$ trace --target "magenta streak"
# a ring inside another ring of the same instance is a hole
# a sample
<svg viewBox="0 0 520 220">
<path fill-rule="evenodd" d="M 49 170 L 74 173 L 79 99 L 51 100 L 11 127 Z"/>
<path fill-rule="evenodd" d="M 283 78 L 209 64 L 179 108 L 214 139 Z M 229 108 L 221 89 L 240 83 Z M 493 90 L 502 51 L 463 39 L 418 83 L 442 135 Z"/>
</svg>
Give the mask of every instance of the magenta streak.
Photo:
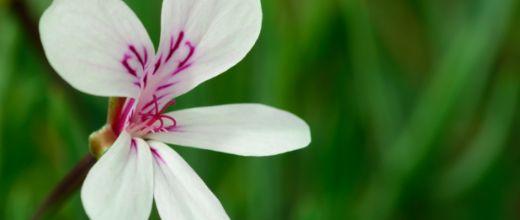
<svg viewBox="0 0 520 220">
<path fill-rule="evenodd" d="M 153 73 L 155 76 L 155 74 L 161 65 L 162 61 L 162 54 L 161 54 L 156 62 L 154 66 L 154 70 Z"/>
<path fill-rule="evenodd" d="M 178 36 L 177 40 L 176 41 L 174 45 L 174 40 L 173 36 L 171 37 L 170 42 L 170 49 L 165 61 L 166 62 L 170 61 L 169 60 L 178 49 L 180 46 L 180 44 L 184 37 L 184 33 L 185 32 L 181 31 Z"/>
<path fill-rule="evenodd" d="M 187 63 L 192 57 L 194 53 L 196 48 L 192 45 L 190 41 L 186 42 L 186 46 L 188 46 L 189 50 L 189 51 L 188 55 L 184 58 L 184 60 L 180 62 L 176 69 L 171 73 L 171 75 L 175 75 L 191 66 L 191 63 Z"/>
<path fill-rule="evenodd" d="M 182 131 L 178 128 L 181 128 L 176 124 L 175 126 L 171 126 L 164 128 L 168 131 L 172 132 L 174 131 L 178 132 Z"/>
<path fill-rule="evenodd" d="M 156 90 L 157 92 L 170 87 L 176 83 L 170 83 L 163 85 L 159 86 Z"/>
<path fill-rule="evenodd" d="M 147 61 L 143 60 L 143 59 L 139 53 L 133 45 L 129 45 L 129 48 L 130 50 L 135 56 L 136 57 L 143 68 L 144 70 L 145 66 L 145 62 Z M 147 55 L 148 57 L 146 50 L 145 51 L 145 59 L 147 59 Z"/>
<path fill-rule="evenodd" d="M 143 78 L 143 82 L 144 86 L 142 87 L 146 87 L 148 79 L 148 75 L 147 72 Z"/>
<path fill-rule="evenodd" d="M 152 153 L 153 156 L 161 162 L 165 163 L 165 161 L 156 149 L 152 147 L 150 147 L 150 149 Z"/>
<path fill-rule="evenodd" d="M 137 73 L 135 69 L 130 66 L 129 61 L 131 58 L 131 56 L 130 56 L 126 54 L 125 54 L 122 60 L 121 61 L 122 65 L 124 66 L 128 73 L 129 73 L 134 76 L 137 76 Z"/>
<path fill-rule="evenodd" d="M 179 73 L 180 72 L 181 72 L 191 66 L 191 64 L 186 64 L 188 65 L 181 66 L 175 69 L 175 71 L 171 74 L 174 75 L 175 75 Z"/>
<path fill-rule="evenodd" d="M 135 103 L 135 99 L 130 99 L 126 104 L 123 110 L 116 127 L 115 130 L 116 135 L 119 135 L 121 132 L 123 128 L 125 123 L 126 123 L 126 119 L 131 110 L 134 103 Z"/>
<path fill-rule="evenodd" d="M 131 141 L 131 150 L 132 150 L 136 151 L 137 149 L 137 145 L 136 140 L 132 138 Z"/>
<path fill-rule="evenodd" d="M 144 60 L 145 65 L 148 61 L 148 52 L 146 47 L 143 47 L 144 59 Z"/>
<path fill-rule="evenodd" d="M 190 41 L 187 41 L 186 43 L 186 47 L 187 45 L 189 49 L 189 53 L 183 61 L 179 64 L 178 68 L 185 66 L 186 63 L 190 60 L 193 55 L 195 51 L 195 47 L 192 45 Z"/>
</svg>

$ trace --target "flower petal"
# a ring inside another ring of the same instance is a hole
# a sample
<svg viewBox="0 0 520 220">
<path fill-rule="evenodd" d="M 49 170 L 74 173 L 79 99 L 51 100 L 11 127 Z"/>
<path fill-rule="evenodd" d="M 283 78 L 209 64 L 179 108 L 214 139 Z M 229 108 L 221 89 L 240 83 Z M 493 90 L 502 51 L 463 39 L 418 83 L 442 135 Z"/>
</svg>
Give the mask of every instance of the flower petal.
<svg viewBox="0 0 520 220">
<path fill-rule="evenodd" d="M 172 117 L 177 121 L 176 127 L 168 132 L 150 134 L 148 138 L 182 146 L 190 146 L 222 152 L 248 156 L 262 156 L 278 154 L 298 149 L 307 146 L 310 142 L 310 133 L 308 125 L 302 120 L 296 116 L 287 112 L 263 105 L 255 104 L 234 104 L 227 105 L 189 109 L 173 112 L 166 114 Z"/>
<path fill-rule="evenodd" d="M 161 23 L 161 42 L 158 55 L 158 75 L 165 76 L 158 86 L 162 90 L 156 92 L 157 98 L 168 93 L 173 98 L 183 94 L 205 81 L 216 76 L 230 68 L 242 60 L 251 49 L 259 36 L 262 16 L 260 0 L 163 0 Z"/>
<path fill-rule="evenodd" d="M 140 220 L 148 218 L 152 209 L 153 195 L 153 169 L 151 152 L 147 143 L 141 139 L 132 138 L 126 133 L 122 133 L 113 145 L 90 170 L 83 184 L 81 195 L 83 205 L 89 218 L 98 220 L 125 219 L 133 219 Z"/>
<path fill-rule="evenodd" d="M 137 17 L 122 0 L 54 0 L 52 4 L 45 12 L 40 21 L 40 34 L 47 58 L 57 73 L 75 88 L 86 93 L 102 96 L 137 97 L 145 69 L 153 63 L 154 47 L 145 29 Z"/>
<path fill-rule="evenodd" d="M 162 219 L 188 219 L 192 220 L 199 219 L 203 220 L 210 219 L 229 219 L 224 209 L 218 200 L 194 171 L 176 152 L 164 144 L 159 142 L 151 141 L 150 144 L 154 157 L 154 195 L 157 208 Z"/>
</svg>

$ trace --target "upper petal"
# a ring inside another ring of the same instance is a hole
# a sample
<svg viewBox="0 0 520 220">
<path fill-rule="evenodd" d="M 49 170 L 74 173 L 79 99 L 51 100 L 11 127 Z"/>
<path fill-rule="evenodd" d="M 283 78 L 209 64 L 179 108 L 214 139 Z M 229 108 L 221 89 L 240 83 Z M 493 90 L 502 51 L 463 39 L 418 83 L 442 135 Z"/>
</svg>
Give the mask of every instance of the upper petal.
<svg viewBox="0 0 520 220">
<path fill-rule="evenodd" d="M 195 108 L 173 112 L 166 114 L 176 119 L 177 124 L 176 127 L 168 132 L 150 134 L 148 138 L 182 146 L 189 146 L 222 152 L 248 156 L 262 156 L 278 154 L 297 149 L 307 146 L 310 142 L 310 131 L 308 125 L 302 120 L 293 114 L 277 109 L 263 105 L 255 104 L 234 104 L 218 106 Z"/>
<path fill-rule="evenodd" d="M 169 219 L 206 220 L 229 219 L 224 209 L 218 200 L 194 171 L 176 152 L 163 143 L 151 141 L 150 146 L 152 150 L 154 158 L 154 197 L 157 208 L 162 219 L 169 220 Z"/>
<path fill-rule="evenodd" d="M 81 198 L 86 212 L 90 219 L 100 220 L 127 219 L 133 219 L 140 220 L 148 218 L 152 209 L 153 193 L 153 169 L 151 152 L 147 143 L 141 139 L 132 138 L 126 133 L 122 133 L 113 145 L 96 163 L 89 172 L 83 184 L 81 191 Z"/>
<path fill-rule="evenodd" d="M 167 93 L 172 98 L 181 95 L 195 87 L 199 84 L 227 70 L 242 60 L 251 49 L 259 36 L 262 16 L 260 0 L 163 0 L 161 23 L 161 39 L 158 56 L 158 73 L 161 77 L 158 87 L 160 91 L 156 91 L 157 98 Z"/>
<path fill-rule="evenodd" d="M 40 34 L 47 58 L 57 73 L 75 88 L 86 93 L 103 96 L 137 97 L 144 70 L 153 63 L 154 49 L 151 41 L 145 29 L 137 17 L 122 0 L 54 0 L 52 4 L 45 12 L 40 21 Z"/>
</svg>

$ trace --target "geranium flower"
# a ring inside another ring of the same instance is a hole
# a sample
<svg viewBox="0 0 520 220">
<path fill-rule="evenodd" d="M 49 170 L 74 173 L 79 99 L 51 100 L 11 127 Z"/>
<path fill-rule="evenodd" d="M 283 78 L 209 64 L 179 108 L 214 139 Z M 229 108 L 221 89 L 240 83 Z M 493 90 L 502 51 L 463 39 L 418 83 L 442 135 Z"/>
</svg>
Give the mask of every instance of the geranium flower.
<svg viewBox="0 0 520 220">
<path fill-rule="evenodd" d="M 49 62 L 60 76 L 78 90 L 94 95 L 119 98 L 109 124 L 94 136 L 94 142 L 107 145 L 108 150 L 104 151 L 94 148 L 94 153 L 100 158 L 87 175 L 81 190 L 81 200 L 88 216 L 93 219 L 145 219 L 149 218 L 154 198 L 161 219 L 228 219 L 227 214 L 218 200 L 197 175 L 181 157 L 164 143 L 193 147 L 246 156 L 262 156 L 278 154 L 304 147 L 310 143 L 309 127 L 304 121 L 287 112 L 259 104 L 237 104 L 196 108 L 164 113 L 166 109 L 173 104 L 172 100 L 207 80 L 227 70 L 243 59 L 253 46 L 260 32 L 262 14 L 260 0 L 163 0 L 161 19 L 161 38 L 157 54 L 144 27 L 136 16 L 122 0 L 55 0 L 40 20 L 41 39 Z"/>
</svg>

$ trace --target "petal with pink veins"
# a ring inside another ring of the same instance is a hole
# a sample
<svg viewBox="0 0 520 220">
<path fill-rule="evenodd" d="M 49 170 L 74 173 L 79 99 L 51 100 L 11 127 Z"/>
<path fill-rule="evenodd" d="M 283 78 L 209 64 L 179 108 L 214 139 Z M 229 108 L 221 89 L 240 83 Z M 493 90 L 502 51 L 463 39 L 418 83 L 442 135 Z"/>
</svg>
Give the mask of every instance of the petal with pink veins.
<svg viewBox="0 0 520 220">
<path fill-rule="evenodd" d="M 176 152 L 161 142 L 149 141 L 154 159 L 154 196 L 156 205 L 159 213 L 162 219 L 195 220 L 224 220 L 229 218 L 219 201 L 195 172 Z"/>
<path fill-rule="evenodd" d="M 96 163 L 89 172 L 83 184 L 81 191 L 81 199 L 86 212 L 90 219 L 103 220 L 123 219 L 134 220 L 148 219 L 152 208 L 153 194 L 153 166 L 152 155 L 149 146 L 144 140 L 137 138 L 131 138 L 128 133 L 123 132 L 109 149 Z"/>
<path fill-rule="evenodd" d="M 40 21 L 40 35 L 46 55 L 50 63 L 59 75 L 75 88 L 86 93 L 102 96 L 137 97 L 143 83 L 144 72 L 152 66 L 155 54 L 153 45 L 144 27 L 136 16 L 122 0 L 54 0 L 52 4 L 45 12 Z"/>
<path fill-rule="evenodd" d="M 143 105 L 150 101 L 155 94 L 163 106 L 170 100 L 187 92 L 203 82 L 216 76 L 232 67 L 242 60 L 251 49 L 256 41 L 260 33 L 262 16 L 260 0 L 163 0 L 161 23 L 161 37 L 159 51 L 156 57 L 153 73 L 149 80 L 152 85 L 143 95 Z"/>
<path fill-rule="evenodd" d="M 278 154 L 306 147 L 311 141 L 309 126 L 301 119 L 291 113 L 260 104 L 231 104 L 211 107 L 202 107 L 171 112 L 166 114 L 175 119 L 176 123 L 175 127 L 170 128 L 166 131 L 148 134 L 147 138 L 177 145 L 199 148 L 228 153 L 246 156 L 265 156 Z"/>
</svg>

